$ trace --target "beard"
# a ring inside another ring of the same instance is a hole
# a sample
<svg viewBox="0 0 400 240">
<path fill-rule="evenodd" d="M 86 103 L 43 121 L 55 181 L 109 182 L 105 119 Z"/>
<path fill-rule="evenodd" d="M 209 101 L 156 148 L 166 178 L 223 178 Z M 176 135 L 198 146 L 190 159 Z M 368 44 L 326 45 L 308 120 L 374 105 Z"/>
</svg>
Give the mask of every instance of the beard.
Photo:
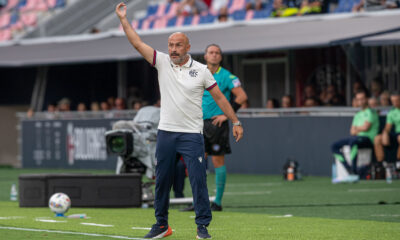
<svg viewBox="0 0 400 240">
<path fill-rule="evenodd" d="M 179 54 L 173 53 L 170 56 L 171 60 L 174 64 L 178 65 L 184 62 L 186 58 L 187 54 L 186 53 L 181 56 Z M 176 57 L 176 56 L 179 58 L 171 58 L 172 56 Z"/>
</svg>

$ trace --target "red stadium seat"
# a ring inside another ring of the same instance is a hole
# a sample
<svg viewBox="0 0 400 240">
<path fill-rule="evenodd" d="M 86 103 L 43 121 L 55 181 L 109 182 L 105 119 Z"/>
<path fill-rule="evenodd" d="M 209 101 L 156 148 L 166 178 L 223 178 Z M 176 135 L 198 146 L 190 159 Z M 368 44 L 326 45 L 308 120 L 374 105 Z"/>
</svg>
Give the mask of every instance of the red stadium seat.
<svg viewBox="0 0 400 240">
<path fill-rule="evenodd" d="M 2 29 L 4 30 L 0 30 L 0 41 L 6 41 L 11 39 L 12 37 L 12 33 L 10 29 Z"/>
<path fill-rule="evenodd" d="M 28 13 L 23 13 L 21 17 L 21 19 L 22 23 L 26 26 L 36 26 L 37 22 L 37 17 L 36 13 L 32 12 Z"/>
<path fill-rule="evenodd" d="M 2 28 L 7 27 L 10 23 L 11 18 L 11 14 L 6 12 L 7 13 L 5 13 L 1 15 L 0 16 L 0 28 Z"/>
</svg>

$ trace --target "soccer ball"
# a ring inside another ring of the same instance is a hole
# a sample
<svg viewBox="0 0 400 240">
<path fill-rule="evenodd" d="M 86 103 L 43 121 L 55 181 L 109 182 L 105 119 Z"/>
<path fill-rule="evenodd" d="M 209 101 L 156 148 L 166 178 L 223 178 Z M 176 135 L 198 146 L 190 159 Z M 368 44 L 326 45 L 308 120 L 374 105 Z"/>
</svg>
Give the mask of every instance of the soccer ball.
<svg viewBox="0 0 400 240">
<path fill-rule="evenodd" d="M 54 193 L 49 200 L 49 206 L 50 210 L 58 215 L 61 215 L 67 212 L 69 209 L 71 205 L 71 201 L 67 194 L 61 193 Z"/>
</svg>

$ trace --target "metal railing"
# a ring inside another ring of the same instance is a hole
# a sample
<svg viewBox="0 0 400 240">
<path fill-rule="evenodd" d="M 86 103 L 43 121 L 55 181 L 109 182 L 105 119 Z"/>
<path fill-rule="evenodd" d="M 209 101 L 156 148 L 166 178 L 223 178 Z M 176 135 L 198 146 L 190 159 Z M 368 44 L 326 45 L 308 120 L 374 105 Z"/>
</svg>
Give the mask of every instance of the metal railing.
<svg viewBox="0 0 400 240">
<path fill-rule="evenodd" d="M 345 107 L 313 107 L 309 108 L 284 108 L 270 109 L 258 108 L 240 109 L 237 114 L 239 118 L 276 117 L 299 117 L 312 116 L 321 117 L 354 116 L 356 112 L 360 110 L 359 108 Z M 75 111 L 63 112 L 35 112 L 32 117 L 28 117 L 27 113 L 21 112 L 17 113 L 17 117 L 22 120 L 53 120 L 60 119 L 58 120 L 79 119 L 133 119 L 137 112 L 136 110 L 114 110 L 110 111 L 91 111 L 79 112 Z M 391 107 L 380 107 L 376 109 L 381 116 L 386 116 Z"/>
</svg>

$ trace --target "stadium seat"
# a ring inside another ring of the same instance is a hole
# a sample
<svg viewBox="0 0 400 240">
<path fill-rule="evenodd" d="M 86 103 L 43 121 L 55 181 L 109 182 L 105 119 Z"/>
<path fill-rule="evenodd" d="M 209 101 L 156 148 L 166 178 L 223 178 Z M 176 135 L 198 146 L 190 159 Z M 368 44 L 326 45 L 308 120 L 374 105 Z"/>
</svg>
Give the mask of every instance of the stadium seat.
<svg viewBox="0 0 400 240">
<path fill-rule="evenodd" d="M 172 3 L 167 5 L 165 10 L 165 14 L 168 18 L 172 18 L 172 17 L 176 16 L 177 9 L 179 5 L 179 3 L 178 2 L 174 2 Z"/>
<path fill-rule="evenodd" d="M 246 14 L 246 10 L 238 10 L 232 13 L 234 14 L 231 14 L 232 18 L 236 21 L 240 21 L 245 20 Z"/>
<path fill-rule="evenodd" d="M 53 7 L 56 8 L 62 8 L 66 6 L 66 1 L 64 0 L 57 0 L 56 3 L 57 4 Z"/>
<path fill-rule="evenodd" d="M 6 6 L 3 10 L 5 11 L 9 11 L 13 9 L 18 5 L 19 1 L 20 0 L 8 0 L 8 4 Z"/>
<path fill-rule="evenodd" d="M 177 17 L 175 17 L 177 16 L 173 17 L 169 19 L 168 19 L 166 27 L 174 27 L 175 26 L 177 21 Z"/>
<path fill-rule="evenodd" d="M 191 25 L 193 20 L 193 16 L 188 16 L 184 17 L 184 19 L 182 25 L 184 26 Z"/>
<path fill-rule="evenodd" d="M 0 30 L 0 42 L 2 41 L 6 41 L 11 39 L 12 37 L 12 33 L 10 29 L 2 29 L 4 30 Z"/>
<path fill-rule="evenodd" d="M 354 5 L 359 3 L 361 1 L 359 0 L 340 0 L 338 6 L 334 11 L 336 13 L 340 13 L 351 12 Z"/>
<path fill-rule="evenodd" d="M 254 11 L 254 12 L 253 18 L 251 19 L 259 19 L 266 18 L 270 17 L 272 10 L 270 9 L 264 9 L 266 10 Z"/>
<path fill-rule="evenodd" d="M 206 14 L 208 15 L 204 15 L 200 16 L 199 23 L 199 24 L 203 24 L 212 23 L 215 21 L 216 17 L 217 16 L 210 14 Z"/>
<path fill-rule="evenodd" d="M 148 17 L 156 14 L 158 10 L 158 7 L 160 6 L 156 5 L 149 5 L 147 9 L 147 12 L 146 17 Z"/>
<path fill-rule="evenodd" d="M 27 5 L 27 0 L 20 0 L 17 6 L 18 9 L 20 9 L 26 5 Z"/>
<path fill-rule="evenodd" d="M 231 14 L 236 11 L 239 10 L 245 10 L 246 4 L 246 0 L 232 0 L 232 3 L 230 7 L 229 8 L 229 3 L 228 6 L 228 13 Z"/>
<path fill-rule="evenodd" d="M 58 0 L 46 0 L 47 6 L 49 9 L 52 9 L 56 7 L 57 1 Z"/>
<path fill-rule="evenodd" d="M 0 28 L 3 28 L 9 26 L 9 25 L 11 21 L 11 14 L 6 12 L 7 13 L 5 13 L 1 15 L 0 16 Z"/>
<path fill-rule="evenodd" d="M 157 29 L 162 29 L 166 27 L 167 25 L 168 18 L 166 16 L 162 16 L 164 17 L 161 17 L 155 20 L 154 25 L 154 27 L 152 28 Z"/>
<path fill-rule="evenodd" d="M 36 13 L 32 12 L 28 13 L 22 13 L 21 15 L 21 19 L 22 23 L 26 26 L 36 26 L 37 22 L 37 17 Z"/>
</svg>

